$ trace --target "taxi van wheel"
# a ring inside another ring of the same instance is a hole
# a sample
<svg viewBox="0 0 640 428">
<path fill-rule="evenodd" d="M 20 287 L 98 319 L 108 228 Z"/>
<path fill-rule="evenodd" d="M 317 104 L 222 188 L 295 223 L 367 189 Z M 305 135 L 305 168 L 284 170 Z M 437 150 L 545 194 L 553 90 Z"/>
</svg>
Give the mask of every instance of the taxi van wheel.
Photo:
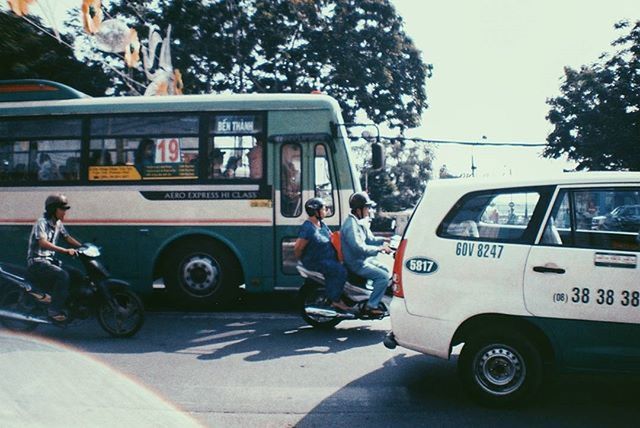
<svg viewBox="0 0 640 428">
<path fill-rule="evenodd" d="M 305 308 L 308 304 L 309 306 L 318 305 L 326 305 L 325 298 L 325 291 L 324 287 L 315 282 L 307 279 L 300 289 L 298 295 L 298 305 L 300 313 L 306 323 L 316 328 L 323 329 L 332 329 L 342 321 L 341 319 L 323 317 L 319 315 L 311 315 L 306 312 Z"/>
<path fill-rule="evenodd" d="M 214 242 L 186 242 L 175 249 L 165 268 L 164 279 L 170 295 L 184 305 L 192 307 L 203 307 L 218 303 L 224 303 L 232 299 L 239 284 L 237 279 L 240 269 L 235 259 L 226 248 Z"/>
<path fill-rule="evenodd" d="M 505 333 L 489 336 L 482 336 L 468 339 L 463 347 L 458 362 L 458 370 L 462 383 L 473 398 L 482 404 L 493 407 L 502 407 L 515 405 L 534 394 L 541 384 L 542 378 L 542 361 L 539 353 L 531 342 L 526 337 L 513 333 Z"/>
</svg>

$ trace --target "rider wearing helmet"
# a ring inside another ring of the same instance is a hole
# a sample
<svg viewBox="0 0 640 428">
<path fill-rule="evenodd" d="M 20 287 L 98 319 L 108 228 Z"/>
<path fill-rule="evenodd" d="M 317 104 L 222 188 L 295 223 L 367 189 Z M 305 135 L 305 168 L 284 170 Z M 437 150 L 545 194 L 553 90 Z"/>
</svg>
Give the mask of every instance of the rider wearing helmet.
<svg viewBox="0 0 640 428">
<path fill-rule="evenodd" d="M 42 217 L 37 220 L 30 233 L 27 260 L 29 272 L 37 283 L 52 284 L 51 303 L 49 310 L 49 316 L 56 321 L 65 321 L 66 317 L 63 308 L 69 292 L 69 273 L 60 267 L 60 262 L 54 258 L 56 252 L 72 256 L 76 254 L 76 249 L 59 247 L 56 242 L 61 235 L 70 247 L 78 248 L 82 244 L 68 234 L 62 222 L 69 207 L 68 200 L 65 195 L 58 193 L 47 197 L 45 203 L 45 211 Z"/>
<path fill-rule="evenodd" d="M 326 204 L 322 198 L 316 197 L 307 201 L 304 206 L 309 217 L 301 227 L 294 248 L 295 255 L 300 260 L 306 268 L 322 273 L 325 279 L 327 297 L 331 302 L 332 307 L 340 311 L 350 311 L 349 306 L 342 302 L 341 296 L 347 276 L 344 266 L 338 261 L 336 251 L 331 242 L 331 232 L 327 225 L 322 221 L 326 215 Z"/>
<path fill-rule="evenodd" d="M 380 252 L 389 253 L 390 249 L 384 238 L 376 238 L 369 229 L 369 219 L 370 209 L 376 206 L 375 202 L 371 200 L 366 192 L 357 192 L 352 195 L 349 200 L 351 212 L 345 220 L 341 229 L 341 247 L 345 263 L 348 269 L 360 276 L 372 280 L 374 289 L 364 309 L 369 316 L 380 316 L 385 312 L 378 308 L 389 282 L 390 276 L 388 269 L 373 257 Z"/>
</svg>

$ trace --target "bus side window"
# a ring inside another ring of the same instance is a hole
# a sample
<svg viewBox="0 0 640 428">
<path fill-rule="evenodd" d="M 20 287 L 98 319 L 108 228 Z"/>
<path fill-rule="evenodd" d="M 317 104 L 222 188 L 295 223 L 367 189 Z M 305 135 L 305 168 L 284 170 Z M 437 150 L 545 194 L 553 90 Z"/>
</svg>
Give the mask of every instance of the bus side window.
<svg viewBox="0 0 640 428">
<path fill-rule="evenodd" d="M 91 138 L 89 150 L 89 181 L 124 181 L 139 180 L 196 179 L 198 174 L 199 122 L 197 116 L 177 114 L 173 115 L 160 114 L 156 115 L 105 116 L 90 118 Z"/>
<path fill-rule="evenodd" d="M 217 135 L 210 139 L 208 147 L 208 155 L 210 163 L 208 177 L 216 179 L 229 179 L 258 180 L 263 177 L 263 149 L 261 140 L 257 136 L 249 135 Z"/>
<path fill-rule="evenodd" d="M 301 147 L 297 144 L 293 144 L 289 143 L 282 146 L 281 153 L 281 182 L 280 186 L 281 198 L 281 211 L 283 216 L 288 217 L 297 217 L 302 213 L 301 174 Z"/>
<path fill-rule="evenodd" d="M 315 173 L 315 196 L 321 198 L 325 201 L 327 208 L 327 217 L 334 215 L 333 186 L 331 181 L 330 164 L 326 147 L 321 144 L 315 145 L 315 159 L 314 163 Z"/>
<path fill-rule="evenodd" d="M 37 158 L 37 177 L 38 181 L 79 181 L 79 168 L 80 146 L 81 144 L 79 140 L 59 140 L 55 141 L 47 140 L 37 141 L 38 154 Z M 36 168 L 34 163 L 31 168 Z"/>
<path fill-rule="evenodd" d="M 81 151 L 81 120 L 73 118 L 57 118 L 53 119 L 27 118 L 0 121 L 0 129 L 6 130 L 3 136 L 7 141 L 0 144 L 0 180 L 10 182 L 33 181 L 79 181 L 79 162 Z"/>
<path fill-rule="evenodd" d="M 263 142 L 261 139 L 257 139 L 254 146 L 248 151 L 246 155 L 248 159 L 249 163 L 249 175 L 251 179 L 261 179 L 263 176 L 263 155 L 264 151 L 263 146 Z"/>
</svg>

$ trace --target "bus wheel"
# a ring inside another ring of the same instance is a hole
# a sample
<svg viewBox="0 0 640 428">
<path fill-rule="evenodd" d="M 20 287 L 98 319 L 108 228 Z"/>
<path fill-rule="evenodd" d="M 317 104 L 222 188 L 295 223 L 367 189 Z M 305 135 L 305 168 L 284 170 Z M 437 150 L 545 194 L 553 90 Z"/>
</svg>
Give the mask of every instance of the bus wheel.
<svg viewBox="0 0 640 428">
<path fill-rule="evenodd" d="M 226 249 L 217 243 L 200 243 L 190 242 L 181 245 L 175 249 L 168 263 L 164 279 L 171 293 L 185 303 L 192 304 L 219 303 L 225 301 L 233 295 L 236 287 L 239 268 L 236 261 Z"/>
<path fill-rule="evenodd" d="M 527 338 L 519 334 L 506 332 L 501 334 L 478 336 L 467 340 L 462 349 L 458 362 L 458 371 L 464 385 L 473 398 L 486 405 L 499 407 L 515 404 L 532 395 L 540 385 L 542 377 L 542 364 L 540 354 Z"/>
<path fill-rule="evenodd" d="M 325 329 L 332 329 L 342 321 L 338 318 L 324 317 L 320 315 L 311 315 L 305 310 L 309 306 L 321 306 L 326 304 L 325 291 L 324 287 L 313 281 L 307 279 L 299 291 L 298 298 L 298 305 L 302 318 L 310 325 L 316 328 Z"/>
</svg>

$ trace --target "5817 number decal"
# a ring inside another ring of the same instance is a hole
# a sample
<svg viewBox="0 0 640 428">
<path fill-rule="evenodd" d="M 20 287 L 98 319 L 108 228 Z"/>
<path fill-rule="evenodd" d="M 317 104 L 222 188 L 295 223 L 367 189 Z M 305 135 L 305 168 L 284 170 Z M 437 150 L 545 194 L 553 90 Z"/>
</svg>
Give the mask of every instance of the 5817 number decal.
<svg viewBox="0 0 640 428">
<path fill-rule="evenodd" d="M 408 270 L 417 274 L 431 274 L 437 271 L 438 267 L 437 262 L 431 259 L 424 257 L 416 257 L 409 259 L 405 262 L 405 266 Z"/>
</svg>

